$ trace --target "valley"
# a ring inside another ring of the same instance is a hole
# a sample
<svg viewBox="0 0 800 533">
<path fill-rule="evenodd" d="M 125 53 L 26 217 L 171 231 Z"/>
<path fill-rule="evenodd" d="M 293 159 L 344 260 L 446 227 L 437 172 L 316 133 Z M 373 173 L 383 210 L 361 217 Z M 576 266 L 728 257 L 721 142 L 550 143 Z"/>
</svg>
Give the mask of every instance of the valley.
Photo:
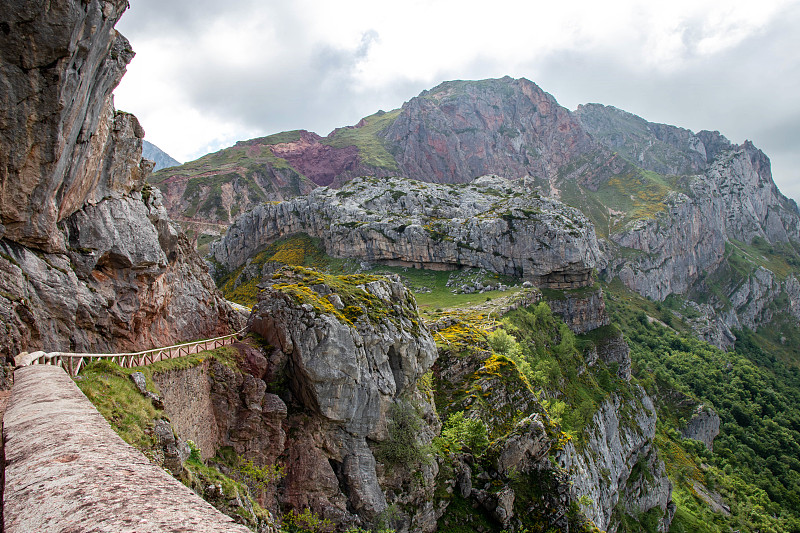
<svg viewBox="0 0 800 533">
<path fill-rule="evenodd" d="M 49 387 L 85 403 L 82 408 L 122 451 L 109 471 L 129 472 L 128 463 L 139 463 L 180 489 L 172 496 L 189 516 L 200 506 L 214 520 L 261 533 L 669 532 L 800 531 L 800 209 L 774 185 L 769 158 L 749 140 L 737 145 L 718 133 L 657 124 L 613 107 L 586 103 L 572 112 L 528 79 L 453 80 L 424 91 L 395 110 L 377 112 L 325 136 L 300 129 L 249 139 L 182 165 L 144 143 L 145 131 L 134 116 L 115 109 L 112 94 L 134 52 L 114 26 L 129 4 L 118 0 L 92 0 L 8 13 L 0 66 L 12 104 L 0 108 L 0 318 L 0 385 L 16 419 L 3 432 L 13 457 L 37 458 L 13 432 L 35 429 L 22 408 L 47 371 Z M 62 372 L 63 353 L 129 356 L 154 348 L 222 337 L 225 346 L 130 367 L 99 356 L 73 377 Z M 80 504 L 98 531 L 110 522 L 97 503 L 113 506 L 146 477 L 130 473 L 129 480 Z M 58 425 L 69 436 L 46 450 L 76 487 L 98 487 L 60 447 L 78 434 L 67 423 Z M 75 502 L 41 493 L 55 531 Z M 102 443 L 92 450 L 98 466 L 112 460 Z M 36 483 L 13 478 L 25 498 Z M 164 165 L 155 174 L 145 149 Z M 15 501 L 16 509 L 36 509 L 30 501 Z M 3 470 L 17 476 L 12 460 Z"/>
</svg>

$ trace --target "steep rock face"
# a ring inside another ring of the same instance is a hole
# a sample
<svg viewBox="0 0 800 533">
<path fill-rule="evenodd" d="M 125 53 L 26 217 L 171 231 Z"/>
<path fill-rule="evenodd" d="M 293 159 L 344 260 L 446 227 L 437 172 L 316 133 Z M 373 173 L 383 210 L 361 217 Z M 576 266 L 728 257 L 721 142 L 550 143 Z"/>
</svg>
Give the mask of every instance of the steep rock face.
<svg viewBox="0 0 800 533">
<path fill-rule="evenodd" d="M 673 192 L 667 199 L 667 209 L 651 219 L 638 221 L 629 228 L 609 237 L 618 245 L 642 252 L 617 259 L 614 269 L 625 284 L 642 294 L 660 301 L 671 293 L 686 294 L 691 285 L 705 273 L 715 271 L 721 264 L 726 252 L 726 241 L 737 240 L 748 244 L 759 237 L 773 244 L 800 240 L 800 217 L 795 206 L 777 190 L 769 172 L 769 163 L 764 154 L 746 142 L 742 147 L 726 152 L 715 160 L 704 174 L 693 177 L 685 193 Z"/>
<path fill-rule="evenodd" d="M 725 248 L 725 230 L 718 224 L 724 215 L 722 201 L 718 196 L 698 197 L 674 192 L 670 197 L 668 213 L 652 219 L 636 221 L 630 229 L 609 237 L 618 245 L 639 252 L 630 257 L 621 256 L 617 261 L 614 271 L 627 286 L 639 293 L 657 300 L 662 300 L 670 294 L 685 294 L 691 285 L 704 271 L 715 269 L 723 259 Z M 706 184 L 695 183 L 692 188 L 699 188 Z"/>
<path fill-rule="evenodd" d="M 551 177 L 576 158 L 598 148 L 574 115 L 557 103 L 554 98 L 526 79 L 515 80 L 508 78 L 475 82 L 446 82 L 405 103 L 398 118 L 379 135 L 387 141 L 403 176 L 440 183 L 463 183 L 482 175 L 494 173 L 513 178 L 528 176 Z"/>
<path fill-rule="evenodd" d="M 557 293 L 552 297 L 545 297 L 553 313 L 559 315 L 574 333 L 583 334 L 609 324 L 610 320 L 606 312 L 602 289 L 591 290 L 581 289 L 577 294 L 567 291 Z"/>
<path fill-rule="evenodd" d="M 126 1 L 96 0 L 83 3 L 61 3 L 43 6 L 38 1 L 4 2 L 0 15 L 6 29 L 0 33 L 0 48 L 3 52 L 0 68 L 3 84 L 0 124 L 0 211 L 7 239 L 50 252 L 65 251 L 65 243 L 55 224 L 89 203 L 95 203 L 106 197 L 118 198 L 141 186 L 149 169 L 140 165 L 141 138 L 145 135 L 134 116 L 114 112 L 110 93 L 119 82 L 133 53 L 126 39 L 112 29 L 126 7 Z"/>
<path fill-rule="evenodd" d="M 114 111 L 111 94 L 133 54 L 126 40 L 112 28 L 126 7 L 125 1 L 97 1 L 40 5 L 34 2 L 3 3 L 0 68 L 5 91 L 1 91 L 0 142 L 0 310 L 4 339 L 0 354 L 10 357 L 24 350 L 101 351 L 128 351 L 228 333 L 230 310 L 213 285 L 205 266 L 171 224 L 156 192 L 141 189 L 152 164 L 141 159 L 143 130 L 134 116 Z"/>
<path fill-rule="evenodd" d="M 560 433 L 540 401 L 540 393 L 534 393 L 519 374 L 518 367 L 508 360 L 480 349 L 480 344 L 474 344 L 465 353 L 462 346 L 442 350 L 434 369 L 439 404 L 447 405 L 442 416 L 459 411 L 471 419 L 479 419 L 486 424 L 492 443 L 483 458 L 490 458 L 488 464 L 476 461 L 455 468 L 455 486 L 472 504 L 484 507 L 504 528 L 533 526 L 541 530 L 580 531 L 580 526 L 567 517 L 566 509 L 580 501 L 583 512 L 600 529 L 614 531 L 620 518 L 615 516 L 619 502 L 624 503 L 626 512 L 635 517 L 655 507 L 663 512 L 662 530 L 666 532 L 671 521 L 671 487 L 654 443 L 656 415 L 652 401 L 639 385 L 631 385 L 626 396 L 611 394 L 599 407 L 585 428 L 578 429 L 580 444 Z M 469 326 L 444 318 L 431 327 L 439 334 L 448 339 Z M 625 349 L 618 364 L 630 373 L 630 352 Z M 592 370 L 584 367 L 579 373 Z"/>
<path fill-rule="evenodd" d="M 682 432 L 682 437 L 697 440 L 703 442 L 709 451 L 713 451 L 713 442 L 716 436 L 719 434 L 721 421 L 718 414 L 712 409 L 703 405 L 699 405 L 696 409 L 692 417 L 688 422 L 686 427 Z"/>
<path fill-rule="evenodd" d="M 143 158 L 154 162 L 155 163 L 153 171 L 157 171 L 162 169 L 180 165 L 180 163 L 162 150 L 157 146 L 145 140 L 143 142 L 143 149 L 142 154 Z"/>
<path fill-rule="evenodd" d="M 590 284 L 590 270 L 600 263 L 600 254 L 591 224 L 578 212 L 550 199 L 537 197 L 527 182 L 510 182 L 494 175 L 475 180 L 471 186 L 446 186 L 429 184 L 398 178 L 354 180 L 339 190 L 319 189 L 304 197 L 274 205 L 264 204 L 241 216 L 222 239 L 212 246 L 212 257 L 226 269 L 234 270 L 259 250 L 281 237 L 302 232 L 322 239 L 327 253 L 339 257 L 357 257 L 365 260 L 446 269 L 468 266 L 481 267 L 495 272 L 527 278 L 540 285 L 563 289 Z"/>
<path fill-rule="evenodd" d="M 337 148 L 323 143 L 323 138 L 318 135 L 302 130 L 298 140 L 274 145 L 270 149 L 275 156 L 283 159 L 314 183 L 321 186 L 333 185 L 335 181 L 341 185 L 344 176 L 369 175 L 376 175 L 373 169 L 361 164 L 357 146 L 348 146 Z"/>
<path fill-rule="evenodd" d="M 218 336 L 228 332 L 233 316 L 230 308 L 217 292 L 203 262 L 196 256 L 187 240 L 173 228 L 155 191 L 144 204 L 139 194 L 84 207 L 63 222 L 60 234 L 70 247 L 69 254 L 39 254 L 8 240 L 0 240 L 0 281 L 5 289 L 0 295 L 0 314 L 8 341 L 0 349 L 0 353 L 13 356 L 22 351 L 123 352 L 178 343 L 190 339 Z"/>
<path fill-rule="evenodd" d="M 289 434 L 286 444 L 286 482 L 280 498 L 284 504 L 297 509 L 308 507 L 340 523 L 372 524 L 390 504 L 402 501 L 410 511 L 401 517 L 402 529 L 430 531 L 435 525 L 435 514 L 431 508 L 436 465 L 421 465 L 422 483 L 416 490 L 402 490 L 412 472 L 394 468 L 392 476 L 381 472 L 370 444 L 393 438 L 388 425 L 395 407 L 410 402 L 426 413 L 421 433 L 412 437 L 422 444 L 429 443 L 439 426 L 435 411 L 416 390 L 416 381 L 436 360 L 436 348 L 430 334 L 417 320 L 416 305 L 411 295 L 399 281 L 370 279 L 344 281 L 345 285 L 331 286 L 323 279 L 315 280 L 313 271 L 281 271 L 273 287 L 263 292 L 249 322 L 249 329 L 264 337 L 284 358 L 294 410 L 289 417 Z M 358 311 L 358 298 L 369 299 Z"/>
<path fill-rule="evenodd" d="M 261 202 L 282 200 L 309 193 L 318 185 L 314 180 L 327 181 L 333 168 L 348 167 L 347 157 L 340 157 L 328 146 L 323 146 L 318 135 L 302 131 L 238 142 L 232 147 L 203 157 L 198 160 L 157 172 L 148 181 L 158 187 L 164 195 L 166 208 L 172 217 L 199 234 L 217 234 L 229 224 L 235 216 L 252 208 Z M 289 164 L 289 159 L 310 175 L 306 176 Z"/>
<path fill-rule="evenodd" d="M 354 126 L 338 128 L 325 137 L 303 130 L 286 132 L 238 143 L 234 146 L 174 169 L 159 173 L 150 180 L 164 192 L 169 213 L 176 219 L 202 221 L 210 219 L 225 224 L 238 213 L 246 211 L 257 196 L 265 200 L 280 200 L 306 193 L 316 185 L 339 187 L 356 176 L 399 176 L 435 183 L 466 183 L 482 175 L 497 174 L 513 179 L 531 176 L 548 182 L 567 175 L 592 188 L 629 165 L 623 159 L 592 139 L 576 116 L 530 80 L 505 77 L 501 79 L 446 82 L 411 99 L 398 110 L 374 113 Z M 233 189 L 235 201 L 224 204 L 224 188 Z"/>
<path fill-rule="evenodd" d="M 580 504 L 584 511 L 600 529 L 611 531 L 617 529 L 612 520 L 614 509 L 621 497 L 628 492 L 637 493 L 638 499 L 623 502 L 634 515 L 658 506 L 665 514 L 661 530 L 666 531 L 672 518 L 668 508 L 670 501 L 671 485 L 660 461 L 651 456 L 655 451 L 654 445 L 656 414 L 652 401 L 639 386 L 633 386 L 634 400 L 625 400 L 615 395 L 601 406 L 590 422 L 588 443 L 579 449 L 573 442 L 567 443 L 558 457 L 559 463 L 570 475 L 577 493 L 588 497 L 591 504 Z M 630 477 L 635 465 L 641 461 L 648 463 L 647 469 L 654 477 L 653 483 L 642 483 L 640 479 Z M 636 484 L 640 492 L 625 487 Z"/>
<path fill-rule="evenodd" d="M 696 134 L 689 130 L 669 125 L 649 122 L 635 115 L 613 107 L 596 104 L 578 105 L 575 114 L 586 131 L 594 138 L 612 150 L 619 151 L 622 155 L 642 168 L 664 174 L 672 174 L 676 175 L 693 174 L 704 171 L 720 151 L 732 148 L 730 142 L 718 132 L 703 131 Z"/>
</svg>

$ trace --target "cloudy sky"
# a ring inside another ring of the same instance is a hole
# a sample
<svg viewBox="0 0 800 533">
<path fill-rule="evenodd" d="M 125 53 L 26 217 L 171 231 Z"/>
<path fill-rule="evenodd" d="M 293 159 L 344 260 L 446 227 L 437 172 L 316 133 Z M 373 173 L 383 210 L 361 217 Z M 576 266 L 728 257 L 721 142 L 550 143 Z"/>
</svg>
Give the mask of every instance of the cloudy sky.
<svg viewBox="0 0 800 533">
<path fill-rule="evenodd" d="M 117 108 L 137 114 L 150 140 L 182 163 L 245 139 L 291 129 L 306 129 L 325 135 L 335 127 L 349 125 L 379 109 L 392 110 L 420 92 L 446 80 L 492 78 L 507 75 L 531 79 L 571 110 L 581 103 L 598 102 L 630 111 L 647 119 L 697 130 L 718 130 L 738 144 L 749 138 L 771 157 L 776 181 L 785 194 L 800 199 L 800 0 L 671 0 L 667 2 L 623 0 L 493 1 L 270 0 L 131 0 L 131 8 L 117 25 L 137 53 L 115 95 Z"/>
</svg>

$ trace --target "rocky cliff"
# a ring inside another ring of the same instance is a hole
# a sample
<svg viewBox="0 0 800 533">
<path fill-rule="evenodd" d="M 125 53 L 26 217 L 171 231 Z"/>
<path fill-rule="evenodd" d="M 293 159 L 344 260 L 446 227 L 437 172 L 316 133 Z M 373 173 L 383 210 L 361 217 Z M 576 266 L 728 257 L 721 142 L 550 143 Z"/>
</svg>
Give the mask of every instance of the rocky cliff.
<svg viewBox="0 0 800 533">
<path fill-rule="evenodd" d="M 0 67 L 3 83 L 0 129 L 0 313 L 5 342 L 0 351 L 6 357 L 25 350 L 118 351 L 142 348 L 228 332 L 230 310 L 213 285 L 202 262 L 170 222 L 158 192 L 143 187 L 152 166 L 141 158 L 143 130 L 134 116 L 115 111 L 111 94 L 133 53 L 127 41 L 113 29 L 128 4 L 123 1 L 96 1 L 79 3 L 6 2 L 2 7 L 3 29 L 0 33 Z"/>
<path fill-rule="evenodd" d="M 142 154 L 143 158 L 154 162 L 155 164 L 153 170 L 157 171 L 162 169 L 180 165 L 180 162 L 176 160 L 155 145 L 145 140 L 143 143 L 143 150 Z"/>
<path fill-rule="evenodd" d="M 651 202 L 651 215 L 627 219 L 610 231 L 608 237 L 612 245 L 608 254 L 610 268 L 605 274 L 609 279 L 618 276 L 629 287 L 650 298 L 662 300 L 671 294 L 685 295 L 702 305 L 706 319 L 698 324 L 698 331 L 704 338 L 721 346 L 730 346 L 733 338 L 731 330 L 745 327 L 753 329 L 772 320 L 772 304 L 780 295 L 793 293 L 800 233 L 800 214 L 795 203 L 781 194 L 772 180 L 769 159 L 749 142 L 736 147 L 715 133 L 701 132 L 696 135 L 691 132 L 648 123 L 614 109 L 593 106 L 594 111 L 579 113 L 584 121 L 599 129 L 598 135 L 612 146 L 618 147 L 651 168 L 657 168 L 667 155 L 673 158 L 671 170 L 696 171 L 694 175 L 669 180 L 659 193 L 661 200 Z M 621 116 L 641 129 L 617 127 L 616 131 L 637 133 L 605 136 L 601 118 L 613 121 Z M 786 310 L 799 320 L 795 308 Z M 649 149 L 636 152 L 645 143 Z M 642 186 L 643 180 L 633 185 Z"/>
<path fill-rule="evenodd" d="M 439 421 L 429 400 L 417 390 L 417 382 L 438 356 L 431 335 L 419 321 L 413 296 L 398 281 L 366 276 L 328 276 L 300 268 L 278 272 L 270 287 L 262 293 L 247 328 L 268 342 L 267 357 L 259 349 L 239 347 L 244 354 L 238 371 L 213 362 L 211 367 L 162 373 L 156 379 L 178 435 L 199 443 L 206 459 L 226 446 L 258 465 L 284 464 L 284 478 L 264 502 L 272 509 L 304 511 L 308 509 L 340 525 L 371 526 L 390 520 L 399 531 L 435 531 L 437 514 L 433 495 L 438 468 L 435 463 L 402 453 L 425 448 L 439 430 Z"/>
<path fill-rule="evenodd" d="M 562 289 L 584 286 L 591 283 L 591 270 L 600 264 L 600 253 L 590 222 L 577 211 L 553 200 L 539 197 L 527 181 L 515 182 L 488 175 L 463 186 L 436 185 L 398 178 L 353 180 L 338 190 L 319 188 L 307 196 L 276 204 L 263 204 L 239 218 L 221 241 L 213 244 L 212 257 L 224 269 L 232 271 L 243 265 L 250 257 L 280 237 L 302 232 L 321 239 L 328 254 L 337 257 L 354 257 L 369 261 L 437 269 L 453 269 L 463 266 L 477 267 L 534 281 L 538 285 Z"/>
<path fill-rule="evenodd" d="M 654 441 L 655 435 L 656 411 L 652 401 L 640 387 L 632 387 L 633 394 L 626 400 L 616 395 L 604 402 L 594 415 L 587 429 L 589 435 L 588 442 L 582 447 L 576 447 L 573 442 L 568 442 L 558 456 L 558 461 L 569 474 L 576 492 L 586 497 L 582 506 L 587 515 L 602 530 L 615 531 L 619 504 L 630 516 L 638 516 L 651 509 L 660 509 L 658 531 L 667 532 L 675 510 L 675 505 L 671 501 L 671 485 L 662 462 L 658 457 Z"/>
<path fill-rule="evenodd" d="M 645 120 L 615 108 L 589 103 L 570 113 L 531 81 L 506 79 L 446 82 L 409 100 L 397 111 L 375 113 L 352 127 L 337 129 L 325 138 L 306 132 L 288 132 L 246 142 L 199 160 L 197 172 L 215 173 L 214 184 L 205 175 L 174 169 L 158 177 L 159 187 L 168 192 L 172 181 L 183 184 L 167 195 L 169 212 L 194 214 L 200 206 L 207 211 L 222 206 L 212 218 L 224 223 L 235 214 L 256 204 L 240 192 L 245 175 L 232 170 L 237 164 L 243 169 L 260 160 L 264 169 L 251 173 L 293 172 L 308 179 L 310 184 L 338 187 L 355 176 L 401 176 L 434 183 L 465 183 L 490 172 L 510 179 L 525 178 L 542 192 L 584 212 L 606 244 L 597 268 L 609 280 L 616 277 L 641 294 L 659 301 L 674 293 L 706 306 L 707 318 L 697 325 L 699 334 L 720 345 L 728 345 L 736 328 L 757 326 L 773 318 L 774 301 L 793 290 L 788 279 L 797 276 L 800 216 L 796 205 L 779 192 L 772 180 L 768 158 L 749 141 L 736 146 L 718 132 L 698 132 Z M 249 196 L 276 199 L 287 197 L 270 193 Z M 768 269 L 775 280 L 767 282 L 759 267 Z M 746 283 L 729 280 L 731 270 Z"/>
<path fill-rule="evenodd" d="M 155 174 L 151 180 L 164 193 L 168 210 L 172 216 L 190 223 L 214 220 L 225 224 L 260 200 L 279 200 L 307 192 L 316 185 L 337 187 L 357 176 L 400 176 L 434 183 L 465 183 L 485 174 L 497 174 L 512 179 L 533 176 L 546 180 L 553 179 L 561 172 L 582 171 L 581 180 L 586 183 L 594 183 L 618 171 L 627 164 L 589 136 L 576 116 L 557 104 L 553 97 L 528 80 L 506 77 L 496 80 L 446 82 L 413 98 L 399 109 L 367 116 L 354 126 L 336 129 L 325 137 L 306 131 L 292 131 L 242 142 L 193 162 Z"/>
</svg>

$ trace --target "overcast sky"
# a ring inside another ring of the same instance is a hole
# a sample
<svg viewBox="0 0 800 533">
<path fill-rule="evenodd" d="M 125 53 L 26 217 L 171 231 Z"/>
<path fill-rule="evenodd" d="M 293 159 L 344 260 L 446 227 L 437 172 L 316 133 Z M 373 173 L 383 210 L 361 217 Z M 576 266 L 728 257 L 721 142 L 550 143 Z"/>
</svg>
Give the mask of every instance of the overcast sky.
<svg viewBox="0 0 800 533">
<path fill-rule="evenodd" d="M 531 79 L 570 110 L 590 101 L 615 106 L 648 119 L 697 130 L 718 130 L 737 144 L 749 139 L 770 156 L 776 181 L 785 195 L 800 198 L 800 0 L 769 0 L 571 1 L 470 1 L 290 0 L 131 0 L 131 7 L 116 27 L 130 40 L 137 54 L 115 94 L 117 108 L 136 114 L 147 132 L 146 138 L 183 163 L 245 139 L 291 129 L 306 129 L 325 135 L 336 127 L 350 125 L 379 109 L 392 110 L 417 94 L 446 80 L 495 78 L 507 75 Z"/>
</svg>

